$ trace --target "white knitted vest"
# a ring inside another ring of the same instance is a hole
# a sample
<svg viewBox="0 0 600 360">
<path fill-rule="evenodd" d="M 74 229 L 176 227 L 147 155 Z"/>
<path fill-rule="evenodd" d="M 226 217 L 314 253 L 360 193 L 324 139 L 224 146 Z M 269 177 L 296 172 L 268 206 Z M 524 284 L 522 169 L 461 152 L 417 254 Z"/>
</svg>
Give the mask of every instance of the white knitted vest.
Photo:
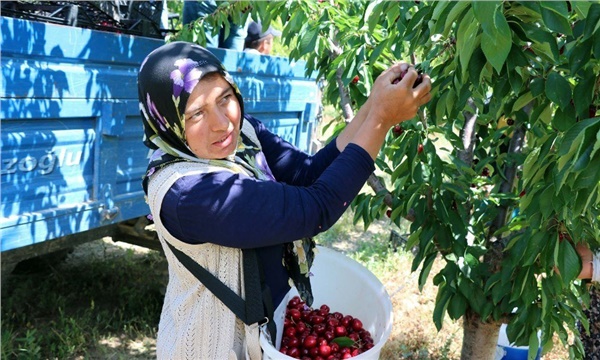
<svg viewBox="0 0 600 360">
<path fill-rule="evenodd" d="M 205 164 L 186 161 L 169 165 L 155 173 L 149 181 L 148 190 L 148 202 L 153 215 L 157 233 L 168 261 L 169 273 L 169 280 L 160 319 L 157 340 L 157 358 L 178 360 L 189 359 L 239 360 L 243 359 L 258 360 L 262 358 L 259 340 L 259 324 L 247 326 L 215 296 L 179 261 L 165 242 L 169 243 L 192 258 L 236 293 L 244 297 L 242 256 L 240 249 L 220 246 L 209 243 L 193 245 L 182 242 L 171 235 L 161 222 L 160 215 L 161 204 L 165 195 L 178 178 L 189 175 L 198 175 L 214 171 L 222 171 L 226 169 Z"/>
</svg>

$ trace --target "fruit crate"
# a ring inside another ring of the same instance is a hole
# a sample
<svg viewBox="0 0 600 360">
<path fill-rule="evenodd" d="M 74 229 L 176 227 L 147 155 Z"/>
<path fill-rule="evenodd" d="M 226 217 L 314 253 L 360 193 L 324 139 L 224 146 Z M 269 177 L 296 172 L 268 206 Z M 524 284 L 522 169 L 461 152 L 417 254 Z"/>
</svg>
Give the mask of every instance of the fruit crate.
<svg viewBox="0 0 600 360">
<path fill-rule="evenodd" d="M 163 38 L 163 34 L 169 30 L 161 29 L 161 16 L 163 9 L 163 1 L 132 1 L 119 0 L 115 1 L 1 1 L 1 8 L 3 16 L 48 23 L 65 25 L 83 28 L 156 38 Z"/>
</svg>

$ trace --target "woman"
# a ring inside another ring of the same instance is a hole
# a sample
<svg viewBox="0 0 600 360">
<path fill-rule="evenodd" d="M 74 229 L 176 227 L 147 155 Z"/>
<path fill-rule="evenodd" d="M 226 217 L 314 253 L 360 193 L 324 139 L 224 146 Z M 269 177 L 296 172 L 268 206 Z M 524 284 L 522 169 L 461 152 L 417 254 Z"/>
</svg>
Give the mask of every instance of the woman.
<svg viewBox="0 0 600 360">
<path fill-rule="evenodd" d="M 596 360 L 600 359 L 600 288 L 598 283 L 600 282 L 600 253 L 594 253 L 585 244 L 577 244 L 576 249 L 580 256 L 582 263 L 582 269 L 578 277 L 581 279 L 591 279 L 593 284 L 590 287 L 590 307 L 584 310 L 584 312 L 589 322 L 589 332 L 586 332 L 581 323 L 577 323 L 581 334 L 581 340 L 583 344 L 585 353 L 585 359 L 590 360 Z"/>
<path fill-rule="evenodd" d="M 289 290 L 291 280 L 305 299 L 310 299 L 309 267 L 314 253 L 311 237 L 331 227 L 341 216 L 374 170 L 374 161 L 390 128 L 396 124 L 414 117 L 419 107 L 430 100 L 431 83 L 427 76 L 414 88 L 417 72 L 406 64 L 397 64 L 384 71 L 374 83 L 370 98 L 338 137 L 313 156 L 307 155 L 268 131 L 257 119 L 245 114 L 241 94 L 222 64 L 206 49 L 190 43 L 173 42 L 156 49 L 142 63 L 138 79 L 140 106 L 144 121 L 145 144 L 155 151 L 150 161 L 144 184 L 155 225 L 169 264 L 169 281 L 160 320 L 157 343 L 157 358 L 261 359 L 257 325 L 243 321 L 183 265 L 179 253 L 183 253 L 241 297 L 247 297 L 254 289 L 248 285 L 252 275 L 263 274 L 262 286 L 265 303 L 279 304 Z M 257 265 L 254 269 L 249 265 L 252 252 L 256 253 Z"/>
</svg>

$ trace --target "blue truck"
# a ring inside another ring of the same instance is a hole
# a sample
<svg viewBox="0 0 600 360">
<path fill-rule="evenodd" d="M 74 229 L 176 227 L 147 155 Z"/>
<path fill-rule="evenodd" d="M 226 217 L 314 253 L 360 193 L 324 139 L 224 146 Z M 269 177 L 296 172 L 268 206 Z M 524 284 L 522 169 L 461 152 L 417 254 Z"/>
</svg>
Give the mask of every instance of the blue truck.
<svg viewBox="0 0 600 360">
<path fill-rule="evenodd" d="M 82 243 L 108 236 L 114 240 L 160 249 L 155 234 L 146 230 L 148 209 L 141 186 L 141 180 L 146 168 L 149 152 L 142 143 L 142 126 L 137 97 L 137 71 L 142 60 L 151 51 L 165 42 L 162 38 L 113 32 L 8 16 L 0 16 L 2 36 L 1 50 L 2 82 L 0 105 L 1 127 L 1 256 L 3 272 L 10 271 L 18 262 L 64 251 Z M 307 152 L 313 151 L 313 134 L 317 124 L 320 91 L 314 78 L 305 75 L 305 64 L 281 57 L 250 54 L 221 49 L 211 49 L 231 73 L 244 95 L 246 111 L 260 119 L 274 132 Z"/>
</svg>

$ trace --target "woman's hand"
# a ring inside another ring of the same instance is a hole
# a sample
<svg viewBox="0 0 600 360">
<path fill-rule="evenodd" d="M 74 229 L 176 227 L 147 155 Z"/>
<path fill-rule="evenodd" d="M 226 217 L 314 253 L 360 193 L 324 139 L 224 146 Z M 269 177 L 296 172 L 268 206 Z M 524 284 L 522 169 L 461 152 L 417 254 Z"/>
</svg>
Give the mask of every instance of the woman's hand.
<svg viewBox="0 0 600 360">
<path fill-rule="evenodd" d="M 431 98 L 431 82 L 428 75 L 423 75 L 421 83 L 413 88 L 413 86 L 419 75 L 413 67 L 405 63 L 400 63 L 392 66 L 383 72 L 376 80 L 366 105 L 368 106 L 368 116 L 380 121 L 383 126 L 388 129 L 401 122 L 411 119 L 416 116 L 419 107 L 427 103 Z M 396 82 L 399 77 L 400 81 Z"/>
<path fill-rule="evenodd" d="M 417 113 L 419 107 L 427 103 L 431 98 L 431 82 L 429 76 L 423 76 L 421 84 L 413 88 L 418 75 L 414 68 L 405 63 L 401 63 L 392 66 L 386 70 L 377 78 L 367 101 L 345 132 L 338 139 L 338 148 L 342 150 L 347 142 L 352 142 L 366 150 L 373 159 L 377 157 L 387 133 L 391 127 L 399 123 L 413 118 Z M 401 81 L 394 81 L 401 77 Z"/>
</svg>

